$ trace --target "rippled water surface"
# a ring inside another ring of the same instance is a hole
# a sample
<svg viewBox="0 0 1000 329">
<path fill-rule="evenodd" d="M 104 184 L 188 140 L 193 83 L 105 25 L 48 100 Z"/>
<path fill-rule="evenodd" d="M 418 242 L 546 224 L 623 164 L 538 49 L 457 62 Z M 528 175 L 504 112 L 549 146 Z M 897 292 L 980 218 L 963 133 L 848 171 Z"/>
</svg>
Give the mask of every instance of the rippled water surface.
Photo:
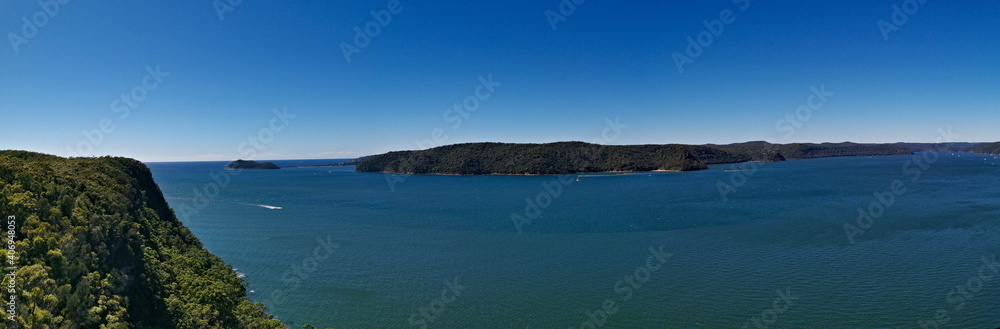
<svg viewBox="0 0 1000 329">
<path fill-rule="evenodd" d="M 256 171 L 223 171 L 224 162 L 156 163 L 148 164 L 170 204 L 208 249 L 245 275 L 251 297 L 295 329 L 308 322 L 321 328 L 494 328 L 704 328 L 770 327 L 775 328 L 918 328 L 945 314 L 941 328 L 1000 328 L 1000 268 L 985 265 L 1000 255 L 1000 158 L 973 154 L 928 153 L 911 156 L 830 158 L 776 163 L 720 165 L 701 172 L 571 176 L 560 183 L 560 176 L 400 176 L 354 173 L 352 167 L 322 167 Z M 282 165 L 330 163 L 326 161 L 278 162 Z"/>
</svg>

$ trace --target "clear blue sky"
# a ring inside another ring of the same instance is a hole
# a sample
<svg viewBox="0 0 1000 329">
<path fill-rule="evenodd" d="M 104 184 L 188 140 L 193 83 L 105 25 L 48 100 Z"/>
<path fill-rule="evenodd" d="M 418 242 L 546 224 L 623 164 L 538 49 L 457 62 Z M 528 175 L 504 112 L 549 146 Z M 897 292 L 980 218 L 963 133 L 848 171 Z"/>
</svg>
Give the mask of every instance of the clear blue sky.
<svg viewBox="0 0 1000 329">
<path fill-rule="evenodd" d="M 276 107 L 296 117 L 257 150 L 256 159 L 343 158 L 418 147 L 414 140 L 429 138 L 437 127 L 448 137 L 442 144 L 482 141 L 516 142 L 595 141 L 610 117 L 627 126 L 612 144 L 665 143 L 726 143 L 756 140 L 779 142 L 855 142 L 934 141 L 939 128 L 951 127 L 961 141 L 1000 141 L 1000 27 L 1000 1 L 926 1 L 885 39 L 878 21 L 892 22 L 893 7 L 906 1 L 876 0 L 820 1 L 750 1 L 745 10 L 732 1 L 586 1 L 552 29 L 546 10 L 558 12 L 561 1 L 401 1 L 402 9 L 347 63 L 340 43 L 354 44 L 355 29 L 373 20 L 370 11 L 386 10 L 389 1 L 243 1 L 220 17 L 212 1 L 167 1 L 67 2 L 51 15 L 35 1 L 0 0 L 0 116 L 3 124 L 0 149 L 24 149 L 60 155 L 121 155 L 146 161 L 229 160 L 242 156 L 239 145 L 269 126 Z M 673 58 L 706 28 L 702 21 L 718 19 L 723 10 L 733 10 L 733 20 L 680 73 Z M 835 93 L 789 137 L 777 129 L 778 121 L 805 104 L 813 85 Z M 481 75 L 502 84 L 454 129 L 444 112 L 475 93 Z M 167 75 L 122 119 L 121 94 L 130 94 L 157 65 Z M 82 132 L 99 130 L 103 119 L 115 127 L 95 143 Z"/>
</svg>

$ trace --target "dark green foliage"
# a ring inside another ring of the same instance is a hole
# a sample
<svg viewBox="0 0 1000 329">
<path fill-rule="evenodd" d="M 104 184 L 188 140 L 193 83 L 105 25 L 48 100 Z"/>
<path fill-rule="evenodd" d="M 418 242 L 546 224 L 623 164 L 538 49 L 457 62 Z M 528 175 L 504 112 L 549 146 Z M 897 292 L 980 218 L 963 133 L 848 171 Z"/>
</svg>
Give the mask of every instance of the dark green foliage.
<svg viewBox="0 0 1000 329">
<path fill-rule="evenodd" d="M 306 324 L 301 328 L 306 329 L 318 329 L 318 328 L 310 324 Z M 325 328 L 328 329 L 333 329 L 331 328 Z"/>
<path fill-rule="evenodd" d="M 1000 155 L 1000 142 L 996 142 L 998 143 L 985 144 L 974 147 L 969 150 L 970 152 L 983 154 Z"/>
<path fill-rule="evenodd" d="M 913 154 L 910 150 L 898 146 L 886 145 L 844 143 L 804 144 L 772 144 L 764 142 L 754 142 L 737 144 L 696 146 L 671 144 L 667 145 L 599 145 L 580 142 L 559 142 L 544 144 L 476 143 L 448 145 L 420 151 L 399 151 L 367 157 L 357 165 L 356 172 L 382 172 L 408 174 L 450 174 L 467 175 L 490 174 L 557 174 L 598 172 L 663 170 L 686 171 L 706 169 L 709 164 L 737 163 L 751 161 L 783 161 L 787 159 L 798 159 L 843 156 L 896 155 Z"/>
<path fill-rule="evenodd" d="M 675 145 L 650 145 L 616 146 L 597 145 L 580 142 L 557 142 L 559 143 L 539 144 L 473 143 L 443 146 L 422 151 L 401 151 L 372 156 L 359 163 L 356 170 L 360 172 L 387 172 L 409 174 L 457 174 L 461 175 L 500 174 L 530 175 L 618 171 L 676 170 L 681 171 L 704 169 L 707 165 L 691 154 L 689 146 Z M 720 155 L 728 152 L 716 150 Z M 727 154 L 723 157 L 737 157 Z"/>
<path fill-rule="evenodd" d="M 17 322 L 20 328 L 285 328 L 284 324 L 265 313 L 262 305 L 253 303 L 246 297 L 245 285 L 228 265 L 204 249 L 198 239 L 175 218 L 145 165 L 135 160 L 109 157 L 68 159 L 22 151 L 0 151 L 0 215 L 17 217 Z M 5 280 L 3 298 L 8 299 Z"/>
<path fill-rule="evenodd" d="M 821 144 L 786 144 L 778 145 L 778 152 L 787 159 L 803 159 L 827 157 L 858 156 L 906 155 L 910 155 L 914 152 L 905 148 L 887 144 L 867 144 L 845 143 L 823 143 Z"/>
<path fill-rule="evenodd" d="M 774 162 L 787 160 L 779 150 L 780 145 L 772 144 L 765 142 L 749 142 L 745 143 L 722 145 L 709 145 L 709 148 L 726 150 L 732 153 L 739 154 L 747 158 L 740 161 L 733 161 L 723 162 L 717 161 L 712 163 L 729 163 L 749 161 L 768 162 Z"/>
<path fill-rule="evenodd" d="M 887 144 L 890 145 L 905 148 L 911 151 L 918 152 L 957 152 L 968 151 L 973 148 L 983 145 L 983 143 L 953 142 L 948 143 L 901 143 Z"/>
<path fill-rule="evenodd" d="M 240 160 L 242 159 L 231 162 L 231 163 L 227 165 L 226 169 L 237 170 L 261 170 L 265 169 L 269 170 L 278 169 L 282 169 L 275 164 L 271 162 L 258 162 L 250 160 Z"/>
</svg>

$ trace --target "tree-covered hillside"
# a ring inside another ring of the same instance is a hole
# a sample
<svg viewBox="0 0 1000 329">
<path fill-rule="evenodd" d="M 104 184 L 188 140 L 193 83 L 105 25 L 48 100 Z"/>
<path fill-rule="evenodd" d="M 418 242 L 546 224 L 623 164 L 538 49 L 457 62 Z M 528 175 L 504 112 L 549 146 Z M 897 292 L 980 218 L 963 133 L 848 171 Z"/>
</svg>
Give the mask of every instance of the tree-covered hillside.
<svg viewBox="0 0 1000 329">
<path fill-rule="evenodd" d="M 285 328 L 284 324 L 265 313 L 262 305 L 253 303 L 247 298 L 245 285 L 232 268 L 204 249 L 198 239 L 176 219 L 145 165 L 132 159 L 107 157 L 69 159 L 22 151 L 0 151 L 0 216 L 14 219 L 16 238 L 15 321 L 6 323 L 24 328 Z M 2 297 L 7 302 L 9 277 L 4 276 Z"/>
<path fill-rule="evenodd" d="M 778 145 L 778 152 L 784 157 L 788 159 L 804 159 L 828 157 L 859 156 L 905 155 L 913 154 L 913 151 L 900 147 L 888 144 L 868 144 L 846 143 L 833 143 L 811 144 L 795 143 L 797 144 L 782 144 Z"/>
<path fill-rule="evenodd" d="M 244 160 L 240 159 L 232 162 L 226 166 L 226 169 L 235 170 L 271 170 L 282 169 L 272 162 L 258 162 L 250 160 Z"/>
<path fill-rule="evenodd" d="M 706 164 L 696 159 L 688 147 L 680 145 L 650 145 L 616 146 L 598 145 L 579 142 L 561 142 L 545 144 L 471 143 L 443 146 L 421 151 L 398 151 L 369 157 L 357 165 L 357 172 L 386 172 L 408 174 L 456 174 L 465 175 L 488 174 L 555 174 L 612 171 L 695 170 L 706 168 Z M 737 157 L 722 151 L 713 151 L 725 157 Z"/>
<path fill-rule="evenodd" d="M 975 153 L 986 154 L 996 155 L 1000 155 L 1000 142 L 995 143 L 986 144 L 973 147 L 970 151 Z"/>
<path fill-rule="evenodd" d="M 620 171 L 642 171 L 663 170 L 686 171 L 707 169 L 707 165 L 753 161 L 783 161 L 787 159 L 799 159 L 844 156 L 897 155 L 913 154 L 910 150 L 898 146 L 886 145 L 845 143 L 803 144 L 772 144 L 764 142 L 755 142 L 725 145 L 599 145 L 580 142 L 558 142 L 545 144 L 481 143 L 455 144 L 418 151 L 400 151 L 371 156 L 364 159 L 356 167 L 357 172 L 380 172 L 410 174 L 453 174 L 466 175 L 489 174 L 557 174 Z"/>
</svg>

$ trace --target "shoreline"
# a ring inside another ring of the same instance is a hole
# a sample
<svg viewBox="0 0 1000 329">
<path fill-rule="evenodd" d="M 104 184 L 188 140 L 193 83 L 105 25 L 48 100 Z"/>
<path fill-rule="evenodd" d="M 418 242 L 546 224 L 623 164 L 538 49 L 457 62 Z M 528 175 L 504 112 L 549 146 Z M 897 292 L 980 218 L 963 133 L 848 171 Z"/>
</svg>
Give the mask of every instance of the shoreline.
<svg viewBox="0 0 1000 329">
<path fill-rule="evenodd" d="M 552 176 L 571 175 L 584 176 L 590 174 L 634 174 L 660 172 L 661 173 L 686 173 L 710 170 L 712 168 L 703 168 L 705 169 L 683 170 L 669 170 L 659 169 L 644 171 L 603 171 L 562 173 L 550 174 L 522 174 L 500 173 L 478 174 L 433 173 L 423 173 L 419 174 L 382 171 L 362 172 L 354 171 L 357 173 L 377 173 L 397 175 L 426 175 L 449 176 Z M 789 161 L 852 157 L 867 157 L 904 156 L 914 155 L 915 153 L 898 155 L 894 154 L 886 155 L 854 155 L 834 156 L 803 158 L 786 159 L 779 161 L 762 161 L 756 160 L 736 162 L 731 162 L 707 164 L 707 166 L 713 166 L 730 164 L 749 163 L 776 163 Z M 964 152 L 975 154 L 991 156 L 1000 156 L 1000 154 L 985 154 L 970 152 Z M 953 153 L 950 151 L 942 151 L 938 153 Z"/>
<path fill-rule="evenodd" d="M 584 176 L 602 174 L 619 174 L 623 175 L 660 172 L 681 173 L 707 170 L 708 169 L 688 170 L 667 170 L 655 169 L 657 170 L 641 171 L 604 171 L 582 172 L 563 173 L 551 174 L 523 174 L 501 173 L 477 174 L 465 174 L 443 173 L 426 173 L 418 174 L 381 171 L 375 172 L 356 172 L 359 173 L 378 173 L 396 175 L 404 175 L 408 176 L 413 175 L 438 176 L 558 176 L 569 175 Z"/>
</svg>

